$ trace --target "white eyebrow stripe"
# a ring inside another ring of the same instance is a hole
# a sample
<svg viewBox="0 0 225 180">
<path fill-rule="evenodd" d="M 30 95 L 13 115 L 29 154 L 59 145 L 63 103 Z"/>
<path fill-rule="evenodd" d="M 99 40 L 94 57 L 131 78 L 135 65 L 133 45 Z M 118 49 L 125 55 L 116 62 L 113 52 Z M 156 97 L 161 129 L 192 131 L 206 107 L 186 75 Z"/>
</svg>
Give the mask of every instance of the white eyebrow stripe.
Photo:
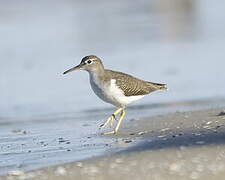
<svg viewBox="0 0 225 180">
<path fill-rule="evenodd" d="M 91 60 L 96 60 L 93 58 L 91 59 L 86 60 L 86 61 Z"/>
</svg>

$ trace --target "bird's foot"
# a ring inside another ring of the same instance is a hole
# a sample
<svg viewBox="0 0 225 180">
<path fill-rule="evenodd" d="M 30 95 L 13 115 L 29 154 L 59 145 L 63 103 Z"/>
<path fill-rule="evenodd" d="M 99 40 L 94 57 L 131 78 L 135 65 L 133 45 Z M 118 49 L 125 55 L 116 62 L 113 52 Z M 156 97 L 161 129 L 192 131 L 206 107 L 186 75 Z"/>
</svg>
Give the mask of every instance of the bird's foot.
<svg viewBox="0 0 225 180">
<path fill-rule="evenodd" d="M 117 131 L 113 130 L 113 131 L 102 133 L 104 135 L 117 134 Z"/>
<path fill-rule="evenodd" d="M 113 120 L 116 120 L 117 121 L 116 117 L 113 113 L 107 120 L 107 121 L 99 126 L 100 129 L 106 127 L 110 122 L 110 128 L 113 124 Z"/>
</svg>

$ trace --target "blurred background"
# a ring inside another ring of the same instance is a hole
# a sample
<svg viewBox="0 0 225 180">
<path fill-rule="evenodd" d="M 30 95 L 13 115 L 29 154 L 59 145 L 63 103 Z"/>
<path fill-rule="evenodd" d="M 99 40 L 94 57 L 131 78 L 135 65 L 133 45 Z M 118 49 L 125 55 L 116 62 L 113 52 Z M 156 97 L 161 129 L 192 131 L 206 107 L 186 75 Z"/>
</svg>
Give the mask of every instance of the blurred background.
<svg viewBox="0 0 225 180">
<path fill-rule="evenodd" d="M 107 68 L 128 73 L 145 80 L 167 84 L 169 91 L 161 91 L 155 92 L 133 105 L 128 112 L 125 121 L 158 114 L 190 109 L 200 109 L 204 106 L 210 108 L 225 104 L 225 20 L 225 1 L 199 0 L 132 0 L 63 0 L 0 0 L 0 150 L 0 175 L 14 168 L 29 169 L 82 159 L 115 150 L 109 145 L 112 141 L 116 142 L 113 147 L 121 148 L 118 138 L 99 136 L 98 127 L 115 108 L 103 102 L 95 96 L 90 87 L 88 74 L 84 72 L 75 72 L 65 75 L 61 75 L 65 70 L 79 63 L 83 56 L 93 54 L 99 56 Z M 130 126 L 127 122 L 125 126 Z"/>
<path fill-rule="evenodd" d="M 63 71 L 79 63 L 83 56 L 93 54 L 102 58 L 106 68 L 125 72 L 149 81 L 167 83 L 170 90 L 169 92 L 156 92 L 139 102 L 139 104 L 147 104 L 157 102 L 167 102 L 225 96 L 225 78 L 225 25 L 224 21 L 225 13 L 225 2 L 221 1 L 216 3 L 209 0 L 172 0 L 168 1 L 158 0 L 142 0 L 138 1 L 120 0 L 109 1 L 101 0 L 67 0 L 63 1 L 55 0 L 28 0 L 13 1 L 1 0 L 0 13 L 0 40 L 0 116 L 28 116 L 58 112 L 77 111 L 88 109 L 110 107 L 97 98 L 91 90 L 86 72 L 76 72 L 63 76 Z"/>
</svg>

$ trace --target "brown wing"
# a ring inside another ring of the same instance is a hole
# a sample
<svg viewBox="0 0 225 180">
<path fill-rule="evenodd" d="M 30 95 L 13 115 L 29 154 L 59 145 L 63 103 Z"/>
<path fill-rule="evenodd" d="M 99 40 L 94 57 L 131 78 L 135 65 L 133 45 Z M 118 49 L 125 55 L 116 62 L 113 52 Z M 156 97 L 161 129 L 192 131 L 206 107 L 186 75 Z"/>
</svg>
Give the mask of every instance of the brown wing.
<svg viewBox="0 0 225 180">
<path fill-rule="evenodd" d="M 160 89 L 164 89 L 165 88 L 165 84 L 161 84 L 157 83 L 147 82 L 139 79 L 127 74 L 121 72 L 117 72 L 109 70 L 106 70 L 111 73 L 110 74 L 112 78 L 116 79 L 116 85 L 124 91 L 125 96 L 129 96 L 142 95 L 149 94 L 149 93 Z"/>
</svg>

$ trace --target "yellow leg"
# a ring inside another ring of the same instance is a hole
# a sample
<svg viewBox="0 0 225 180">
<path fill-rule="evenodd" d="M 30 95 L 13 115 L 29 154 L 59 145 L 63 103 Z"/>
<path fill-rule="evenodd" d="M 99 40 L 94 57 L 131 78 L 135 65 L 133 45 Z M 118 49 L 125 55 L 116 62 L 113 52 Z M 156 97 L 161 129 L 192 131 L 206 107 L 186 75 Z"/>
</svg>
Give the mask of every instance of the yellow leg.
<svg viewBox="0 0 225 180">
<path fill-rule="evenodd" d="M 120 108 L 118 109 L 109 117 L 105 123 L 100 125 L 100 128 L 104 128 L 105 127 L 110 123 L 112 125 L 113 120 L 117 118 L 114 117 L 124 109 Z"/>
<path fill-rule="evenodd" d="M 119 118 L 118 122 L 114 130 L 109 132 L 104 133 L 105 135 L 112 134 L 116 134 L 117 133 L 120 126 L 123 118 L 124 118 L 125 114 L 126 114 L 124 110 L 122 108 L 122 111 Z"/>
<path fill-rule="evenodd" d="M 123 118 L 124 118 L 125 114 L 126 114 L 124 110 L 122 110 L 121 115 L 116 126 L 115 131 L 114 129 L 115 133 L 117 133 L 120 126 Z"/>
</svg>

